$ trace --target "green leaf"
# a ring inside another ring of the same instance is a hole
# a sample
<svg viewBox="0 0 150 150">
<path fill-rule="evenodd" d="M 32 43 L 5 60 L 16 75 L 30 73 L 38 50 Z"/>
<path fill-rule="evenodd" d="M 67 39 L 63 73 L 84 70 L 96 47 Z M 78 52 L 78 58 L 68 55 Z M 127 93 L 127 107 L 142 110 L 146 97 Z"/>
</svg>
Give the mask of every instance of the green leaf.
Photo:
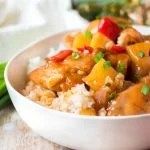
<svg viewBox="0 0 150 150">
<path fill-rule="evenodd" d="M 146 95 L 150 94 L 150 86 L 146 84 L 142 86 L 141 93 L 146 96 Z"/>
<path fill-rule="evenodd" d="M 96 64 L 97 63 L 101 60 L 100 59 L 104 57 L 104 53 L 100 52 L 98 53 L 94 56 L 94 60 Z"/>
</svg>

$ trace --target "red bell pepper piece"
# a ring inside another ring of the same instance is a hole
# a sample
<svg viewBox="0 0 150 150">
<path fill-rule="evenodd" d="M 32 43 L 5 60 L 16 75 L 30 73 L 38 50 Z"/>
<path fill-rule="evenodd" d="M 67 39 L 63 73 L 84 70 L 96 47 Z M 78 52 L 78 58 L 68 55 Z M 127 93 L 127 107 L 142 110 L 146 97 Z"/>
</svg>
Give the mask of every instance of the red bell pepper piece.
<svg viewBox="0 0 150 150">
<path fill-rule="evenodd" d="M 85 46 L 85 50 L 86 50 L 90 53 L 94 52 L 93 51 L 93 48 L 89 46 Z"/>
<path fill-rule="evenodd" d="M 61 62 L 62 61 L 67 57 L 72 54 L 72 50 L 63 50 L 61 51 L 57 54 L 49 58 L 48 59 L 48 60 L 57 62 Z"/>
<path fill-rule="evenodd" d="M 82 48 L 78 48 L 79 51 L 84 53 L 84 51 L 88 51 L 86 52 L 91 53 L 93 52 L 93 48 L 89 46 L 85 46 Z"/>
<path fill-rule="evenodd" d="M 100 23 L 98 27 L 98 31 L 102 33 L 110 39 L 114 41 L 116 41 L 118 36 L 119 36 L 119 35 L 121 31 L 121 30 L 117 24 L 109 18 L 107 17 L 103 18 L 100 22 Z"/>
<path fill-rule="evenodd" d="M 110 49 L 111 52 L 116 53 L 122 53 L 126 51 L 126 48 L 122 46 L 117 45 L 113 45 Z"/>
<path fill-rule="evenodd" d="M 84 47 L 82 48 L 78 48 L 77 47 L 78 51 L 83 52 L 85 48 Z"/>
</svg>

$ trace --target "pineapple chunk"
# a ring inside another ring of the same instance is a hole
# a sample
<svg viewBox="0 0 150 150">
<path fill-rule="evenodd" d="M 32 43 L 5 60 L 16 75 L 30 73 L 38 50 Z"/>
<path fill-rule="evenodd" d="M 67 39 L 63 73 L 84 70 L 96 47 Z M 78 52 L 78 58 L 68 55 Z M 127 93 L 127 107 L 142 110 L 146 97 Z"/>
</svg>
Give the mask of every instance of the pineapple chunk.
<svg viewBox="0 0 150 150">
<path fill-rule="evenodd" d="M 149 56 L 150 48 L 150 42 L 140 42 L 142 43 L 137 43 L 129 46 L 127 47 L 127 51 L 129 55 L 130 56 L 132 61 L 136 63 L 143 57 L 146 56 L 146 57 Z"/>
<path fill-rule="evenodd" d="M 105 83 L 105 79 L 109 76 L 112 80 L 114 80 L 117 74 L 117 73 L 111 66 L 107 67 L 106 67 L 103 65 L 107 62 L 103 59 L 101 59 L 93 68 L 90 74 L 83 79 L 85 83 L 91 87 L 91 89 L 92 89 L 96 91 L 102 87 Z"/>
<path fill-rule="evenodd" d="M 90 42 L 90 39 L 86 38 L 85 34 L 80 32 L 80 33 L 77 34 L 74 39 L 73 44 L 73 48 L 78 49 L 78 48 L 82 48 L 86 46 L 89 46 Z"/>
<path fill-rule="evenodd" d="M 110 41 L 112 41 L 106 37 L 106 36 L 101 33 L 97 32 L 98 33 L 94 34 L 90 44 L 91 47 L 96 48 L 105 48 L 106 43 Z"/>
</svg>

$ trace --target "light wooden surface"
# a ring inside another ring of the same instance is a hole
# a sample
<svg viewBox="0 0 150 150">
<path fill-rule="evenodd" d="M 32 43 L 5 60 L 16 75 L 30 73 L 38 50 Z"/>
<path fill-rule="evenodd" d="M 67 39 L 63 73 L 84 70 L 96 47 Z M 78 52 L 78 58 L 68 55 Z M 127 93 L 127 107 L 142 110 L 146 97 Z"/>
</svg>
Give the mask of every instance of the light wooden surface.
<svg viewBox="0 0 150 150">
<path fill-rule="evenodd" d="M 15 110 L 13 106 L 10 106 L 5 109 L 0 111 L 0 150 L 70 150 L 66 148 L 53 143 L 41 137 L 32 131 L 21 119 Z"/>
</svg>

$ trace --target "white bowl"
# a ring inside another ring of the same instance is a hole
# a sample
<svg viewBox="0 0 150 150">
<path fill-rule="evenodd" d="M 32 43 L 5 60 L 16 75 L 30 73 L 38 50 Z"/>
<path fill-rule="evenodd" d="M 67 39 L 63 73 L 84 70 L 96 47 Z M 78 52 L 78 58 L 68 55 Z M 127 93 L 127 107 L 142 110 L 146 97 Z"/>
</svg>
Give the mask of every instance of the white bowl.
<svg viewBox="0 0 150 150">
<path fill-rule="evenodd" d="M 87 116 L 81 116 L 57 111 L 46 108 L 37 104 L 23 96 L 19 92 L 25 85 L 26 77 L 27 63 L 29 59 L 36 56 L 40 56 L 44 57 L 49 50 L 49 48 L 58 43 L 59 43 L 64 35 L 63 33 L 50 37 L 46 38 L 43 40 L 36 43 L 32 46 L 30 46 L 23 51 L 18 54 L 10 60 L 6 68 L 5 73 L 5 79 L 8 90 L 13 103 L 17 111 L 21 117 L 28 125 L 31 128 L 40 135 L 49 140 L 64 146 L 74 149 L 90 150 L 105 149 L 146 149 L 150 148 L 150 114 L 131 116 L 107 117 L 93 116 L 95 117 Z"/>
</svg>

